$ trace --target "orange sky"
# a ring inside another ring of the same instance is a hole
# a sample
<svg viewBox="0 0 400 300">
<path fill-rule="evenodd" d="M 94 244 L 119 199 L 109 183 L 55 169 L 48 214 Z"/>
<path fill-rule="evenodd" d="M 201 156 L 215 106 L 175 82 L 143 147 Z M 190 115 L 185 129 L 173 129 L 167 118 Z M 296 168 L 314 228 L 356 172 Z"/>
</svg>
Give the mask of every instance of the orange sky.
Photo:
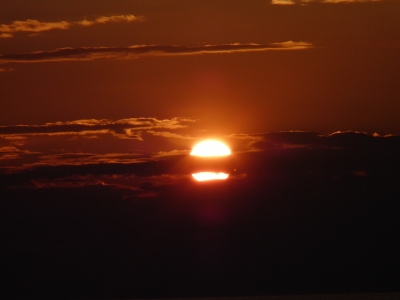
<svg viewBox="0 0 400 300">
<path fill-rule="evenodd" d="M 18 0 L 0 0 L 0 221 L 3 289 L 4 298 L 99 298 L 162 299 L 335 293 L 339 297 L 359 297 L 351 293 L 399 292 L 400 170 L 400 0 Z M 215 139 L 228 144 L 232 155 L 221 157 L 198 157 L 189 155 L 193 146 L 203 139 Z M 200 172 L 224 173 L 225 180 L 197 181 L 191 175 Z"/>
<path fill-rule="evenodd" d="M 226 134 L 299 130 L 326 133 L 349 130 L 383 134 L 400 134 L 398 80 L 400 73 L 399 39 L 400 33 L 400 2 L 391 0 L 375 1 L 258 1 L 183 1 L 173 0 L 151 1 L 33 1 L 21 0 L 0 2 L 0 95 L 1 103 L 0 126 L 31 125 L 94 119 L 116 120 L 143 117 L 153 117 L 160 120 L 184 117 L 196 120 L 185 134 L 199 137 L 200 131 L 209 136 Z"/>
</svg>

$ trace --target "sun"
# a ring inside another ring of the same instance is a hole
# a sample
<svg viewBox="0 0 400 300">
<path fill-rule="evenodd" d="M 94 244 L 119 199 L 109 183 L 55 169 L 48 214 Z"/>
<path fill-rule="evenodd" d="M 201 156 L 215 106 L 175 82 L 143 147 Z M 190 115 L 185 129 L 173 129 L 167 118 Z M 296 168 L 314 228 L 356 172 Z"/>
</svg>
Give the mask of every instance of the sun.
<svg viewBox="0 0 400 300">
<path fill-rule="evenodd" d="M 226 156 L 231 154 L 231 151 L 228 146 L 221 142 L 217 140 L 205 140 L 195 145 L 190 154 L 190 155 L 195 156 L 207 157 L 216 156 Z"/>
</svg>

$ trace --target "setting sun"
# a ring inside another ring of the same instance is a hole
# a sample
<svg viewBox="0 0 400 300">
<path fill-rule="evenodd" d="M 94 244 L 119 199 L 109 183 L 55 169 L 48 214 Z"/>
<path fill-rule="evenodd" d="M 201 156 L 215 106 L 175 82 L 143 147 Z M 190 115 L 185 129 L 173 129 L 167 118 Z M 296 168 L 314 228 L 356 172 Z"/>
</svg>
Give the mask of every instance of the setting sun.
<svg viewBox="0 0 400 300">
<path fill-rule="evenodd" d="M 231 152 L 227 145 L 219 141 L 215 140 L 206 140 L 201 142 L 196 145 L 195 146 L 190 154 L 190 155 L 197 156 L 207 157 L 214 156 L 226 156 L 231 154 Z"/>
<path fill-rule="evenodd" d="M 191 156 L 204 157 L 225 157 L 230 155 L 231 151 L 227 145 L 220 141 L 216 140 L 205 140 L 195 145 L 193 149 L 190 154 Z M 199 181 L 218 180 L 223 180 L 228 178 L 229 174 L 221 172 L 211 172 L 211 170 L 206 170 L 199 173 L 192 174 L 195 180 Z M 202 160 L 202 164 L 205 164 L 203 169 L 210 169 L 208 168 L 215 169 L 217 162 L 223 158 L 221 158 L 216 161 L 213 158 L 211 167 L 209 164 Z"/>
</svg>

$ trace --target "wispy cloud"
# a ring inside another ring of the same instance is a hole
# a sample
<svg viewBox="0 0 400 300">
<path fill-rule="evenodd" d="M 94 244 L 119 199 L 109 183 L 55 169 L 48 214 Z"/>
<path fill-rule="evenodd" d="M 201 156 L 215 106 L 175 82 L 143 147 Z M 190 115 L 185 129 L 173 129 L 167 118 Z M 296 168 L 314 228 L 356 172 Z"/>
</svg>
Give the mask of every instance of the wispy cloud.
<svg viewBox="0 0 400 300">
<path fill-rule="evenodd" d="M 4 147 L 0 147 L 0 153 L 11 153 L 20 152 L 20 150 L 15 147 L 11 146 L 8 146 Z"/>
<path fill-rule="evenodd" d="M 41 22 L 41 21 L 29 19 L 25 21 L 15 21 L 10 24 L 0 24 L 0 32 L 4 33 L 11 34 L 18 32 L 39 32 L 52 30 L 57 29 L 65 30 L 73 26 L 73 23 L 68 22 L 64 21 L 54 22 Z"/>
<path fill-rule="evenodd" d="M 174 129 L 186 127 L 185 123 L 196 121 L 194 119 L 184 118 L 176 118 L 160 120 L 153 118 L 130 118 L 113 121 L 106 119 L 96 120 L 98 119 L 87 119 L 72 121 L 49 123 L 42 125 L 26 125 L 0 126 L 0 136 L 6 137 L 9 136 L 32 136 L 45 135 L 49 136 L 66 135 L 86 135 L 90 136 L 102 134 L 111 134 L 117 137 L 122 138 L 136 139 L 141 140 L 140 131 L 147 131 L 157 129 Z"/>
<path fill-rule="evenodd" d="M 51 22 L 46 22 L 35 20 L 30 19 L 23 21 L 14 21 L 10 24 L 0 24 L 0 38 L 8 38 L 13 37 L 14 34 L 18 32 L 26 32 L 35 33 L 52 30 L 66 30 L 74 26 L 90 26 L 98 24 L 104 24 L 112 22 L 129 22 L 142 21 L 145 19 L 142 17 L 137 17 L 131 14 L 127 15 L 102 16 L 97 18 L 98 19 L 90 20 L 84 19 L 84 20 L 72 22 L 63 21 Z"/>
<path fill-rule="evenodd" d="M 168 133 L 175 130 L 187 130 L 189 125 L 198 120 L 182 117 L 163 119 L 141 117 L 116 120 L 102 119 L 87 119 L 48 123 L 40 125 L 26 125 L 0 126 L 0 169 L 14 170 L 42 166 L 104 164 L 127 164 L 150 160 L 156 157 L 176 155 L 180 153 L 172 150 L 187 150 L 185 143 L 169 144 L 169 138 L 187 139 L 191 138 L 183 135 Z M 161 156 L 160 151 L 164 151 Z"/>
<path fill-rule="evenodd" d="M 195 137 L 187 136 L 174 133 L 170 132 L 160 131 L 146 131 L 149 133 L 155 136 L 159 136 L 167 138 L 185 139 L 196 139 Z"/>
<path fill-rule="evenodd" d="M 74 166 L 72 165 L 95 164 L 113 164 L 117 163 L 122 164 L 133 163 L 138 162 L 146 160 L 138 157 L 138 154 L 132 153 L 107 153 L 103 154 L 95 153 L 78 153 L 62 153 L 43 155 L 40 156 L 40 160 L 36 162 L 29 165 L 30 167 L 35 166 L 42 166 L 40 165 L 49 166 L 67 165 Z"/>
<path fill-rule="evenodd" d="M 139 45 L 127 47 L 93 47 L 71 48 L 63 48 L 50 51 L 44 51 L 20 54 L 10 54 L 0 55 L 0 62 L 43 62 L 50 61 L 81 60 L 90 60 L 103 58 L 126 59 L 136 58 L 145 55 L 190 55 L 224 53 L 229 53 L 276 50 L 295 50 L 312 48 L 312 43 L 300 41 L 299 42 L 289 41 L 284 42 L 265 44 L 254 44 L 256 43 L 244 44 L 237 43 L 231 44 L 210 45 L 194 46 L 160 45 Z"/>
<path fill-rule="evenodd" d="M 294 5 L 296 2 L 292 0 L 272 0 L 271 4 L 280 5 Z"/>
<path fill-rule="evenodd" d="M 3 147 L 0 147 L 0 158 L 1 164 L 0 166 L 10 166 L 14 164 L 14 161 L 21 160 L 33 157 L 35 157 L 41 154 L 40 152 L 34 152 L 27 150 L 22 150 L 16 147 L 12 146 L 7 146 Z"/>
<path fill-rule="evenodd" d="M 0 36 L 0 38 L 9 38 L 13 37 L 13 35 L 8 33 L 1 33 Z"/>
<path fill-rule="evenodd" d="M 131 14 L 129 15 L 121 15 L 107 16 L 103 16 L 91 21 L 85 19 L 85 20 L 78 22 L 74 22 L 74 24 L 76 24 L 84 26 L 91 26 L 97 24 L 103 24 L 113 22 L 127 22 L 142 21 L 145 19 L 142 17 L 138 17 Z"/>
<path fill-rule="evenodd" d="M 160 151 L 155 154 L 154 157 L 172 156 L 175 155 L 188 155 L 190 152 L 190 150 L 173 150 L 171 151 Z"/>
<path fill-rule="evenodd" d="M 312 47 L 312 44 L 307 42 L 301 42 L 303 41 L 298 42 L 290 41 L 285 41 L 287 42 L 276 43 L 272 43 L 272 45 L 274 45 L 279 49 L 293 49 L 291 50 L 300 49 L 306 49 Z"/>
</svg>

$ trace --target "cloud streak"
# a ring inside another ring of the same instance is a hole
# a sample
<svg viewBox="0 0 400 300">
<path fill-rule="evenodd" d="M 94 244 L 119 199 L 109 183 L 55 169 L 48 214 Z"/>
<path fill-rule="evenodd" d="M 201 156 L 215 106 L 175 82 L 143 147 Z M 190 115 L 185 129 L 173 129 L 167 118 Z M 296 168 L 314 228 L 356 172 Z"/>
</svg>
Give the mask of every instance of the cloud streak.
<svg viewBox="0 0 400 300">
<path fill-rule="evenodd" d="M 13 35 L 8 33 L 1 33 L 0 36 L 0 38 L 9 38 L 13 37 Z"/>
<path fill-rule="evenodd" d="M 74 26 L 92 26 L 98 24 L 103 24 L 115 22 L 127 22 L 144 21 L 143 17 L 137 17 L 131 14 L 127 15 L 123 15 L 105 16 L 99 17 L 94 20 L 84 20 L 73 22 L 62 21 L 52 22 L 44 22 L 36 20 L 30 19 L 23 21 L 14 21 L 10 24 L 0 24 L 0 38 L 11 38 L 15 33 L 20 32 L 25 32 L 36 33 L 53 30 L 65 30 L 69 29 Z"/>
<path fill-rule="evenodd" d="M 94 164 L 130 164 L 145 161 L 145 158 L 137 157 L 140 155 L 133 153 L 107 153 L 103 154 L 95 153 L 59 153 L 55 154 L 41 155 L 39 161 L 29 164 L 25 164 L 25 167 L 42 166 L 51 166 L 68 165 L 70 166 Z"/>
<path fill-rule="evenodd" d="M 168 56 L 175 55 L 194 55 L 205 54 L 228 53 L 280 50 L 299 50 L 312 48 L 312 44 L 308 42 L 302 42 L 286 41 L 286 42 L 263 44 L 257 44 L 253 43 L 245 44 L 236 43 L 232 44 L 208 45 L 196 46 L 158 45 L 140 45 L 125 47 L 93 47 L 71 48 L 63 48 L 50 51 L 45 51 L 17 54 L 8 54 L 0 55 L 0 62 L 37 62 L 73 60 L 74 61 L 99 59 L 103 58 L 124 59 L 133 59 L 141 56 L 148 55 Z"/>
<path fill-rule="evenodd" d="M 49 136 L 66 135 L 87 135 L 92 136 L 98 134 L 111 134 L 117 137 L 121 138 L 136 139 L 141 140 L 139 132 L 142 131 L 150 131 L 156 129 L 176 129 L 186 127 L 185 123 L 196 121 L 194 119 L 186 118 L 176 118 L 160 120 L 153 118 L 129 118 L 114 121 L 106 119 L 96 120 L 98 119 L 87 119 L 72 121 L 49 123 L 42 125 L 26 125 L 0 126 L 0 137 L 15 136 L 36 136 L 45 135 Z"/>
<path fill-rule="evenodd" d="M 123 164 L 144 161 L 155 157 L 168 156 L 182 154 L 180 151 L 185 143 L 180 143 L 180 149 L 174 151 L 176 146 L 168 145 L 171 138 L 190 139 L 190 137 L 172 133 L 168 134 L 169 131 L 178 130 L 186 130 L 189 125 L 198 120 L 181 117 L 167 119 L 147 118 L 141 117 L 116 120 L 102 119 L 85 119 L 72 121 L 56 122 L 39 125 L 26 125 L 0 126 L 0 170 L 4 168 L 12 171 L 21 168 L 29 168 L 44 165 L 52 166 L 59 165 L 112 164 L 118 163 Z"/>
</svg>

